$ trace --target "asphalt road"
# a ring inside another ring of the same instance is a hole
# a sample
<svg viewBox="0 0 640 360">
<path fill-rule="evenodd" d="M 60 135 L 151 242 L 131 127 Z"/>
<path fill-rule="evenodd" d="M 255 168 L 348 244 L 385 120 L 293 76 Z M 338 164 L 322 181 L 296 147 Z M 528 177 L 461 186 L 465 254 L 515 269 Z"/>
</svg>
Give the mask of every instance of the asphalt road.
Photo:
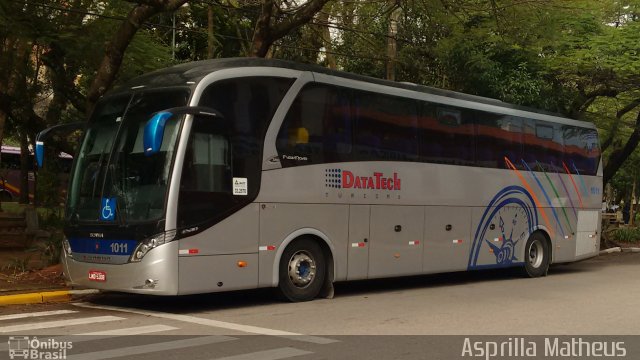
<svg viewBox="0 0 640 360">
<path fill-rule="evenodd" d="M 219 294 L 166 298 L 107 293 L 85 298 L 79 303 L 4 307 L 0 309 L 0 336 L 37 336 L 42 340 L 51 338 L 73 341 L 73 348 L 67 350 L 67 359 L 99 359 L 116 358 L 157 359 L 160 353 L 163 358 L 218 359 L 358 358 L 426 358 L 461 358 L 465 336 L 474 341 L 514 342 L 520 339 L 540 343 L 538 355 L 543 355 L 545 337 L 598 335 L 592 340 L 625 341 L 629 358 L 640 358 L 639 339 L 620 335 L 640 335 L 640 252 L 607 255 L 574 264 L 553 266 L 546 278 L 526 279 L 514 271 L 494 271 L 448 274 L 337 284 L 335 298 L 295 304 L 281 302 L 270 289 Z M 9 344 L 3 340 L 0 344 L 0 359 L 8 354 Z M 359 335 L 415 335 L 411 336 L 363 336 Z M 465 335 L 427 337 L 418 335 Z"/>
</svg>

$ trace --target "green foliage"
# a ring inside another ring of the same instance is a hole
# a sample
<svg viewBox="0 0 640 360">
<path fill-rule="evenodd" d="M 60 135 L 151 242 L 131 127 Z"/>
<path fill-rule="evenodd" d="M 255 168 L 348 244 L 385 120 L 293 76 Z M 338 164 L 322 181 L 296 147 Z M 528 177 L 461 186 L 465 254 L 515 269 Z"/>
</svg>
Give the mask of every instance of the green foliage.
<svg viewBox="0 0 640 360">
<path fill-rule="evenodd" d="M 62 254 L 63 238 L 63 234 L 59 231 L 55 231 L 51 236 L 44 240 L 36 244 L 36 249 L 39 254 L 40 258 L 42 262 L 45 267 L 59 263 Z"/>
<path fill-rule="evenodd" d="M 640 97 L 640 0 L 530 0 L 450 0 L 398 1 L 403 10 L 398 25 L 396 79 L 490 97 L 517 104 L 537 107 L 593 122 L 597 125 L 603 138 L 613 135 L 612 145 L 605 153 L 605 161 L 612 151 L 622 148 L 632 132 L 638 108 L 618 118 L 617 111 Z M 46 2 L 0 2 L 0 38 L 21 43 L 28 54 L 0 47 L 0 88 L 11 88 L 15 93 L 12 108 L 36 109 L 40 116 L 58 108 L 60 112 L 38 123 L 27 117 L 9 117 L 7 129 L 14 138 L 20 130 L 32 137 L 41 128 L 54 122 L 65 122 L 84 117 L 85 113 L 70 106 L 66 92 L 60 105 L 51 100 L 51 94 L 59 94 L 59 83 L 42 60 L 48 57 L 59 59 L 68 75 L 67 82 L 81 95 L 86 93 L 105 54 L 105 48 L 135 4 L 127 1 L 111 1 L 81 0 L 72 2 L 54 0 Z M 207 59 L 207 30 L 209 5 L 213 4 L 214 57 L 246 56 L 261 9 L 260 3 L 232 0 L 216 2 L 193 2 L 173 13 L 160 13 L 143 25 L 126 51 L 116 82 L 120 84 L 135 76 L 182 61 Z M 332 45 L 339 69 L 381 78 L 385 77 L 389 18 L 395 4 L 386 1 L 333 1 L 322 10 L 330 14 Z M 323 25 L 315 21 L 290 32 L 271 49 L 274 57 L 309 63 L 327 64 L 321 37 Z M 612 181 L 619 193 L 626 192 L 638 163 L 634 153 Z M 39 177 L 39 197 L 52 205 L 55 178 L 44 170 Z M 9 72 L 19 75 L 20 86 L 4 86 Z M 172 58 L 172 27 L 174 17 L 176 22 L 175 58 Z M 289 16 L 286 11 L 277 16 Z"/>
<path fill-rule="evenodd" d="M 612 236 L 614 241 L 625 243 L 636 243 L 640 242 L 640 228 L 619 228 L 613 232 Z"/>
<path fill-rule="evenodd" d="M 27 271 L 28 269 L 31 256 L 25 257 L 16 257 L 11 259 L 7 264 L 3 266 L 3 271 L 11 271 L 14 275 L 23 273 Z"/>
<path fill-rule="evenodd" d="M 60 186 L 60 179 L 58 173 L 55 169 L 54 165 L 48 165 L 38 171 L 38 175 L 36 192 L 36 196 L 40 204 L 46 208 L 50 209 L 59 207 L 61 201 Z M 54 160 L 53 158 L 48 160 Z M 49 161 L 50 164 L 53 161 Z"/>
</svg>

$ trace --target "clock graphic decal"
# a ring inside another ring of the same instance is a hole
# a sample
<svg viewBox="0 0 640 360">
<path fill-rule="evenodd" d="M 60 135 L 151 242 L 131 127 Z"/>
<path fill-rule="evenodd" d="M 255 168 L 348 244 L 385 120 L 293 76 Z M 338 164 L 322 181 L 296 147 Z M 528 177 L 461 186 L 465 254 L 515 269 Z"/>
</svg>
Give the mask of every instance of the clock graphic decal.
<svg viewBox="0 0 640 360">
<path fill-rule="evenodd" d="M 538 225 L 538 219 L 535 204 L 531 195 L 527 190 L 519 186 L 509 186 L 498 192 L 490 202 L 483 214 L 474 235 L 468 266 L 469 270 L 490 267 L 506 267 L 523 263 L 523 258 L 518 255 L 524 253 L 523 249 L 528 237 Z"/>
</svg>

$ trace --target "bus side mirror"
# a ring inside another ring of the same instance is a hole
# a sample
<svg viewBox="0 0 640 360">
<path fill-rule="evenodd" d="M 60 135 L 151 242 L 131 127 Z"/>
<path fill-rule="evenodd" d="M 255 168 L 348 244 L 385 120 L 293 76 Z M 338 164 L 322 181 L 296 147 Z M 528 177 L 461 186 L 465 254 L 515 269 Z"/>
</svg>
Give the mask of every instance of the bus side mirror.
<svg viewBox="0 0 640 360">
<path fill-rule="evenodd" d="M 167 120 L 173 116 L 173 114 L 169 112 L 163 111 L 157 113 L 145 124 L 143 136 L 143 143 L 144 153 L 146 156 L 150 156 L 160 151 L 162 144 L 165 128 Z"/>
<path fill-rule="evenodd" d="M 143 143 L 144 153 L 146 156 L 150 156 L 159 152 L 161 148 L 163 140 L 165 127 L 168 120 L 174 116 L 179 115 L 203 115 L 222 119 L 223 117 L 218 111 L 205 107 L 196 107 L 184 106 L 186 107 L 181 107 L 164 110 L 156 113 L 145 124 L 143 136 Z"/>
<path fill-rule="evenodd" d="M 38 168 L 40 168 L 43 166 L 44 158 L 44 153 L 45 149 L 44 140 L 52 134 L 55 133 L 60 133 L 60 132 L 68 134 L 74 131 L 80 130 L 84 128 L 86 122 L 76 122 L 64 124 L 56 125 L 43 130 L 37 134 L 36 139 L 36 143 L 35 150 L 36 160 Z"/>
<path fill-rule="evenodd" d="M 35 152 L 36 160 L 38 168 L 42 168 L 44 159 L 44 142 L 42 141 L 36 141 Z"/>
</svg>

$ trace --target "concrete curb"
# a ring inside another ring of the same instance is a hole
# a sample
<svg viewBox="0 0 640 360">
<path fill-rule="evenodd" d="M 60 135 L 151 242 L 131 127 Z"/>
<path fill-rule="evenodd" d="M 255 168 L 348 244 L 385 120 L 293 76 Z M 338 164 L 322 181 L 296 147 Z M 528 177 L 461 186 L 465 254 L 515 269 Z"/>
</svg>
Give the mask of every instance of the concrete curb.
<svg viewBox="0 0 640 360">
<path fill-rule="evenodd" d="M 38 292 L 8 295 L 0 296 L 0 306 L 8 305 L 32 304 L 54 302 L 64 302 L 72 300 L 74 296 L 79 296 L 99 293 L 99 290 L 90 289 L 86 290 L 73 290 L 65 289 L 63 290 Z"/>
<path fill-rule="evenodd" d="M 620 252 L 623 250 L 619 247 L 608 248 L 610 249 L 601 250 L 600 252 L 601 256 L 603 254 L 609 254 L 613 253 Z"/>
<path fill-rule="evenodd" d="M 608 254 L 620 252 L 629 252 L 636 253 L 640 252 L 640 247 L 620 248 L 622 247 L 612 247 L 614 248 L 604 249 L 606 250 L 601 250 L 599 254 L 601 255 L 606 254 Z"/>
</svg>

